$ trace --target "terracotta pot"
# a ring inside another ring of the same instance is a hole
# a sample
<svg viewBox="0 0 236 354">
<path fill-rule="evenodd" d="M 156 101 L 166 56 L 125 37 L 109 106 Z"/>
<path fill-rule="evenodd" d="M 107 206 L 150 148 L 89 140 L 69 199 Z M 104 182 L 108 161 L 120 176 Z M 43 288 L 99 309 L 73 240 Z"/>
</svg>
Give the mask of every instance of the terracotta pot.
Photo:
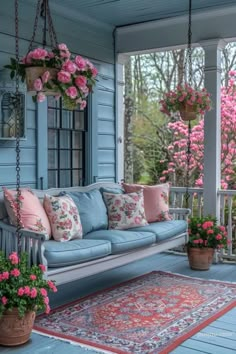
<svg viewBox="0 0 236 354">
<path fill-rule="evenodd" d="M 192 106 L 185 104 L 180 105 L 182 106 L 179 111 L 181 118 L 183 121 L 187 121 L 196 119 L 198 115 L 195 110 L 194 110 Z"/>
<path fill-rule="evenodd" d="M 25 69 L 26 73 L 26 78 L 27 92 L 30 94 L 35 95 L 36 93 L 35 89 L 34 88 L 34 81 L 38 78 L 42 76 L 46 71 L 49 71 L 50 75 L 50 79 L 55 79 L 57 75 L 58 71 L 58 70 L 54 68 L 41 67 L 31 66 L 33 67 L 28 67 Z M 48 89 L 43 91 L 45 95 L 49 95 L 54 96 L 58 94 L 58 93 L 59 92 L 54 89 Z"/>
<path fill-rule="evenodd" d="M 33 326 L 35 318 L 35 312 L 31 311 L 27 312 L 22 318 L 19 317 L 18 310 L 19 309 L 15 308 L 11 311 L 6 311 L 0 319 L 0 345 L 9 346 L 15 346 L 23 344 L 29 340 Z"/>
<path fill-rule="evenodd" d="M 214 249 L 212 248 L 193 248 L 189 247 L 187 250 L 190 268 L 194 270 L 208 270 L 211 264 L 212 264 L 214 253 Z"/>
</svg>

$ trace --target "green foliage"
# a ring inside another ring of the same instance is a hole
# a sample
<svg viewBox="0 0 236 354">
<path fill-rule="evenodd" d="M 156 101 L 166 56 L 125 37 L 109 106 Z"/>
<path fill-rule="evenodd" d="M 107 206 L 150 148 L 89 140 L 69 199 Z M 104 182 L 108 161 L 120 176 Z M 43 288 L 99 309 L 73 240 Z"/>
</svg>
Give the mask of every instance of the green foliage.
<svg viewBox="0 0 236 354">
<path fill-rule="evenodd" d="M 50 311 L 48 295 L 48 291 L 58 291 L 52 281 L 48 281 L 44 279 L 43 274 L 45 270 L 45 266 L 41 265 L 34 265 L 28 268 L 28 257 L 26 253 L 23 253 L 19 259 L 18 255 L 14 251 L 7 259 L 1 251 L 0 256 L 0 318 L 6 310 L 11 310 L 14 308 L 18 308 L 19 316 L 22 317 L 28 311 L 45 310 L 46 314 Z"/>
</svg>

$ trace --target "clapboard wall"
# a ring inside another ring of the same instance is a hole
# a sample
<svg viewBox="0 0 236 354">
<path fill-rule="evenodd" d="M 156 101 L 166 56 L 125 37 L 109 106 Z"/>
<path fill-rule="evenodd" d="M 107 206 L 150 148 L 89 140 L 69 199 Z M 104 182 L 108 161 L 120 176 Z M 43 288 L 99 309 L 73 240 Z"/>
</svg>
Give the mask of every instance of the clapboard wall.
<svg viewBox="0 0 236 354">
<path fill-rule="evenodd" d="M 116 180 L 116 133 L 115 110 L 115 80 L 113 34 L 113 28 L 93 21 L 88 21 L 75 13 L 73 18 L 60 8 L 50 7 L 59 43 L 66 43 L 72 53 L 82 55 L 90 59 L 98 68 L 99 72 L 98 81 L 90 102 L 89 113 L 89 128 L 87 149 L 89 152 L 87 165 L 88 172 L 86 183 L 91 183 L 98 180 L 107 180 L 112 181 Z M 39 152 L 46 153 L 42 141 L 38 142 L 37 131 L 38 124 L 46 119 L 44 110 L 39 109 L 32 101 L 31 97 L 27 95 L 26 118 L 26 139 L 21 141 L 21 184 L 36 188 L 40 188 L 40 176 L 47 173 L 46 155 L 43 159 Z M 14 0 L 9 0 L 0 5 L 0 71 L 9 62 L 9 58 L 15 56 Z M 26 55 L 30 39 L 32 35 L 36 1 L 19 0 L 19 39 L 20 56 Z M 4 186 L 15 187 L 15 141 L 0 141 L 0 188 Z M 36 45 L 40 45 L 42 41 L 40 28 L 36 35 Z M 0 86 L 4 87 L 4 80 L 1 81 L 1 76 L 5 76 L 4 72 L 0 72 Z M 45 147 L 47 136 L 47 127 L 44 123 L 45 135 Z M 48 188 L 45 183 L 43 188 Z M 44 112 L 43 117 L 40 112 Z"/>
</svg>

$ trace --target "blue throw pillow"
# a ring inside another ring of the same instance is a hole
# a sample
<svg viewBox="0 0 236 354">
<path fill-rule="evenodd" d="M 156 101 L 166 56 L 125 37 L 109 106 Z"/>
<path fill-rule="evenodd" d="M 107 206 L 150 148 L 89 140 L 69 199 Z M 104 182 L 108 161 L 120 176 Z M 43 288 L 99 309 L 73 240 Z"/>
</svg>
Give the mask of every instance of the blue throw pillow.
<svg viewBox="0 0 236 354">
<path fill-rule="evenodd" d="M 108 229 L 108 221 L 107 210 L 101 194 L 98 190 L 95 189 L 88 192 L 67 192 L 71 197 L 74 201 L 79 211 L 83 231 L 83 235 L 96 230 L 103 229 Z"/>
<path fill-rule="evenodd" d="M 120 194 L 124 194 L 124 190 L 120 187 L 121 188 L 108 188 L 102 187 L 101 186 L 100 191 L 103 195 L 104 191 L 105 193 Z"/>
</svg>

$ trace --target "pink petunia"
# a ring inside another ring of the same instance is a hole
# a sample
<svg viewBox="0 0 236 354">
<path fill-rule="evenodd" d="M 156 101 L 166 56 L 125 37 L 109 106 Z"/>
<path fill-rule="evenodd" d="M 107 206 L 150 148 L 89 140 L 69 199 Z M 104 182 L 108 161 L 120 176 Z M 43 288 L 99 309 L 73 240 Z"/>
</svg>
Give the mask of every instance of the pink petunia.
<svg viewBox="0 0 236 354">
<path fill-rule="evenodd" d="M 24 295 L 24 288 L 22 287 L 20 287 L 17 292 L 18 296 L 20 296 L 20 297 Z"/>
<path fill-rule="evenodd" d="M 16 252 L 14 252 L 9 255 L 9 260 L 10 260 L 12 264 L 18 264 L 19 262 L 19 258 Z"/>
<path fill-rule="evenodd" d="M 8 300 L 4 295 L 1 299 L 2 304 L 5 305 L 7 304 Z"/>
<path fill-rule="evenodd" d="M 37 91 L 41 91 L 43 87 L 42 82 L 40 78 L 39 78 L 35 80 L 33 84 L 35 90 Z"/>
<path fill-rule="evenodd" d="M 69 83 L 71 80 L 71 74 L 69 72 L 62 70 L 59 73 L 58 71 L 57 77 L 58 81 L 62 82 L 63 83 Z"/>
<path fill-rule="evenodd" d="M 84 59 L 80 56 L 79 55 L 75 57 L 75 62 L 79 70 L 83 71 L 86 67 L 86 63 L 85 59 Z"/>
<path fill-rule="evenodd" d="M 29 286 L 25 286 L 24 289 L 24 294 L 26 295 L 30 295 L 30 291 L 31 291 Z"/>
<path fill-rule="evenodd" d="M 85 86 L 87 82 L 87 78 L 85 76 L 81 75 L 79 75 L 75 80 L 76 85 L 80 88 Z"/>
<path fill-rule="evenodd" d="M 77 97 L 78 93 L 77 88 L 75 86 L 71 86 L 65 90 L 66 95 L 73 99 L 75 99 Z"/>
<path fill-rule="evenodd" d="M 30 297 L 32 298 L 36 298 L 37 296 L 37 289 L 36 288 L 32 288 L 30 293 Z"/>
<path fill-rule="evenodd" d="M 20 269 L 15 268 L 12 270 L 11 270 L 10 274 L 15 277 L 21 276 L 19 275 L 21 274 L 19 270 Z"/>
<path fill-rule="evenodd" d="M 33 274 L 31 274 L 30 277 L 31 280 L 33 281 L 37 279 L 37 276 Z"/>
<path fill-rule="evenodd" d="M 63 70 L 72 74 L 74 74 L 76 72 L 77 68 L 75 64 L 70 60 L 68 60 L 63 64 L 62 68 Z"/>
<path fill-rule="evenodd" d="M 41 288 L 43 289 L 40 289 L 40 292 L 42 296 L 46 297 L 47 295 L 47 290 L 45 288 Z"/>
</svg>

